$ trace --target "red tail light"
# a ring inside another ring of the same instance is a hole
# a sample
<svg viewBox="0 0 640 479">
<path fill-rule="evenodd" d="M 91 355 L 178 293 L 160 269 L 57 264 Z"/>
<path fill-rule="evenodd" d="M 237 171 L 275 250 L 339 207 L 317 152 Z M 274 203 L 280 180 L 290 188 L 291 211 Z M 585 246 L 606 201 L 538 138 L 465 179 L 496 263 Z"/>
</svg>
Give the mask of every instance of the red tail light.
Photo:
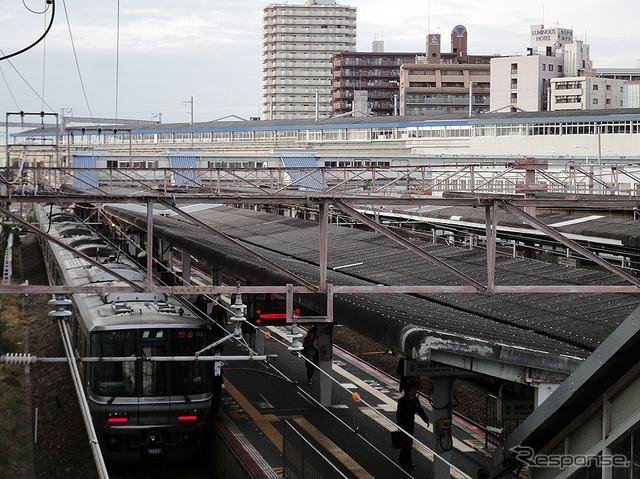
<svg viewBox="0 0 640 479">
<path fill-rule="evenodd" d="M 185 420 L 196 420 L 198 416 L 192 415 L 189 416 L 178 416 L 178 420 L 182 421 Z"/>
<path fill-rule="evenodd" d="M 109 424 L 110 423 L 114 423 L 127 422 L 128 420 L 128 418 L 124 417 L 112 417 L 108 419 Z"/>
</svg>

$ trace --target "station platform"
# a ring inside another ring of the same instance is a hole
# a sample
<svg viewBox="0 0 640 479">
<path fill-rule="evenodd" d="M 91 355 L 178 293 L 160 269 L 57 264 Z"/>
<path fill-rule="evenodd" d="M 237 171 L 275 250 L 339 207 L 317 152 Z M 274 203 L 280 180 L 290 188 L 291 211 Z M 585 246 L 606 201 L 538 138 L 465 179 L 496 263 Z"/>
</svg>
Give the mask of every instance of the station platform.
<svg viewBox="0 0 640 479">
<path fill-rule="evenodd" d="M 399 450 L 391 447 L 391 431 L 396 431 L 395 416 L 397 401 L 401 396 L 396 380 L 334 346 L 332 362 L 332 392 L 331 407 L 320 406 L 320 369 L 315 372 L 312 384 L 308 384 L 304 360 L 286 349 L 291 340 L 287 337 L 288 327 L 267 327 L 272 338 L 267 341 L 266 354 L 277 355 L 267 363 L 256 361 L 234 361 L 226 363 L 223 369 L 225 386 L 215 427 L 255 478 L 281 478 L 291 453 L 299 460 L 302 453 L 296 446 L 309 442 L 339 471 L 331 474 L 311 469 L 322 467 L 314 462 L 308 465 L 310 469 L 301 476 L 290 475 L 286 477 L 342 477 L 363 479 L 404 478 L 434 478 L 433 425 L 428 427 L 416 415 L 416 429 L 412 457 L 414 467 L 408 470 L 398 466 Z M 454 416 L 453 433 L 454 437 L 451 476 L 456 479 L 475 478 L 479 468 L 491 468 L 491 452 L 484 449 L 485 442 L 482 432 L 472 425 Z M 239 344 L 229 341 L 225 343 L 223 355 L 246 354 Z M 421 403 L 431 420 L 433 408 L 422 396 Z M 359 402 L 353 401 L 354 392 L 361 398 Z M 290 449 L 283 455 L 283 444 Z M 292 437 L 291 429 L 298 431 Z"/>
</svg>

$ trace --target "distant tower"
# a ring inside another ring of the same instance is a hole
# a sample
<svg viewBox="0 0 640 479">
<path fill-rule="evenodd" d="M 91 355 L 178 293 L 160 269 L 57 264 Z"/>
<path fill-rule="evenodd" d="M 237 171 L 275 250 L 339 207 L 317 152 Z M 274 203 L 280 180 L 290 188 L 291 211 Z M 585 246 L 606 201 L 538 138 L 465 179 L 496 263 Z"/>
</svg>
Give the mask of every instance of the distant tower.
<svg viewBox="0 0 640 479">
<path fill-rule="evenodd" d="M 462 25 L 458 25 L 451 31 L 451 52 L 455 54 L 458 58 L 467 56 L 467 29 Z"/>
<path fill-rule="evenodd" d="M 318 94 L 319 118 L 330 117 L 332 104 L 332 66 L 331 61 L 333 52 L 348 52 L 356 50 L 356 8 L 338 4 L 336 0 L 306 0 L 305 5 L 285 4 L 271 4 L 264 8 L 263 23 L 263 80 L 262 119 L 314 119 L 316 112 L 316 90 Z"/>
<path fill-rule="evenodd" d="M 441 63 L 441 38 L 440 34 L 429 34 L 427 37 L 427 43 L 426 47 L 427 55 L 427 63 L 433 64 L 437 64 Z"/>
</svg>

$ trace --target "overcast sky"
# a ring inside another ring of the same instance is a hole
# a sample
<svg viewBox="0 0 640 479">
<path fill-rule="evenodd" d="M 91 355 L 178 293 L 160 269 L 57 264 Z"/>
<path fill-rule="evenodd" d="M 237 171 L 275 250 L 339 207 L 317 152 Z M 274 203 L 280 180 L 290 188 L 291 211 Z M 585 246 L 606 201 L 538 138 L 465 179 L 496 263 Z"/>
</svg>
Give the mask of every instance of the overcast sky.
<svg viewBox="0 0 640 479">
<path fill-rule="evenodd" d="M 111 117 L 116 116 L 116 65 L 119 71 L 117 114 L 119 118 L 151 119 L 153 114 L 162 113 L 162 123 L 189 121 L 189 107 L 185 103 L 194 97 L 194 121 L 204 121 L 235 114 L 244 117 L 259 116 L 261 97 L 261 35 L 262 11 L 267 2 L 260 0 L 192 0 L 185 2 L 162 0 L 120 0 L 120 44 L 117 58 L 118 1 L 66 0 L 66 15 L 63 0 L 57 0 L 54 24 L 45 42 L 9 61 L 0 61 L 0 110 L 3 120 L 7 111 L 56 111 L 69 107 L 75 116 Z M 428 31 L 443 34 L 443 51 L 448 51 L 449 33 L 459 22 L 467 27 L 469 54 L 507 54 L 524 51 L 529 43 L 530 25 L 541 24 L 574 29 L 574 37 L 589 44 L 594 67 L 638 67 L 640 60 L 640 39 L 634 22 L 640 17 L 640 1 L 624 0 L 609 3 L 601 0 L 564 1 L 462 0 L 441 1 L 415 0 L 352 0 L 339 3 L 357 6 L 358 51 L 370 51 L 373 38 L 384 39 L 387 52 L 423 52 Z M 6 54 L 22 49 L 41 35 L 46 26 L 45 15 L 28 12 L 27 7 L 36 12 L 46 8 L 43 0 L 12 0 L 0 0 L 0 49 Z M 67 19 L 67 14 L 86 94 L 86 101 L 74 58 Z"/>
</svg>

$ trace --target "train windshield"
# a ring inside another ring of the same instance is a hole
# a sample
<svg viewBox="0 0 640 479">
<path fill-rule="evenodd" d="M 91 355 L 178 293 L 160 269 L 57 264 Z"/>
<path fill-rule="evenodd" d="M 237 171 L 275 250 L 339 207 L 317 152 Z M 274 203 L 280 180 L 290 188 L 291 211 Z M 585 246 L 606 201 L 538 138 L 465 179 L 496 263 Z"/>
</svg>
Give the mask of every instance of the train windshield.
<svg viewBox="0 0 640 479">
<path fill-rule="evenodd" d="M 210 388 L 209 378 L 213 363 L 201 361 L 197 362 L 191 361 L 189 362 L 177 362 L 172 364 L 171 385 L 172 383 L 172 394 L 177 395 L 203 394 Z M 174 349 L 175 356 L 193 356 L 195 352 L 200 350 L 207 346 L 207 336 L 203 330 L 189 331 L 190 330 L 182 331 L 178 330 L 175 334 Z"/>
<path fill-rule="evenodd" d="M 135 362 L 114 362 L 92 363 L 92 383 L 95 393 L 106 396 L 128 397 L 136 396 Z M 131 331 L 111 331 L 92 334 L 92 355 L 106 358 L 115 357 L 135 357 L 135 333 Z"/>
<path fill-rule="evenodd" d="M 188 395 L 206 393 L 210 388 L 210 372 L 213 366 L 208 362 L 178 361 L 142 361 L 114 361 L 93 363 L 92 367 L 91 384 L 96 394 L 114 397 Z M 105 358 L 114 357 L 148 358 L 155 357 L 194 356 L 195 352 L 204 348 L 208 343 L 208 335 L 206 330 L 149 329 L 139 330 L 96 332 L 92 333 L 92 355 Z"/>
</svg>

